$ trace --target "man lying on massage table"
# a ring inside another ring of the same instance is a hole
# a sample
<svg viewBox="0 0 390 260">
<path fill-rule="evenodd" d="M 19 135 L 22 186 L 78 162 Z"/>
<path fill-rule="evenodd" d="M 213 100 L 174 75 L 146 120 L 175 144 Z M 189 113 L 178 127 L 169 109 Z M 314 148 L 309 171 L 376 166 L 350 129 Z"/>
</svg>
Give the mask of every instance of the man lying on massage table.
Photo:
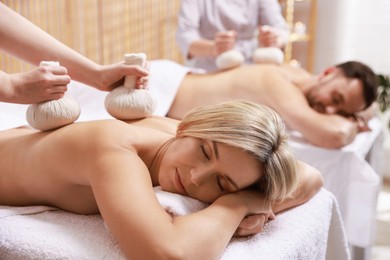
<svg viewBox="0 0 390 260">
<path fill-rule="evenodd" d="M 75 123 L 52 131 L 42 132 L 28 128 L 18 128 L 0 132 L 0 205 L 49 205 L 80 214 L 92 214 L 100 212 L 105 222 L 127 257 L 131 259 L 219 259 L 233 235 L 245 236 L 259 232 L 266 221 L 274 218 L 273 214 L 306 202 L 321 188 L 322 180 L 318 171 L 295 159 L 289 151 L 283 123 L 278 114 L 267 107 L 246 101 L 231 101 L 221 104 L 197 108 L 184 117 L 180 124 L 175 120 L 162 117 L 153 117 L 126 123 L 118 120 L 104 120 Z M 188 196 L 211 204 L 205 209 L 192 214 L 173 218 L 164 211 L 157 199 L 153 187 L 159 185 L 163 190 Z"/>
<path fill-rule="evenodd" d="M 210 74 L 201 74 L 191 73 L 180 65 L 167 61 L 152 61 L 149 87 L 159 99 L 170 98 L 172 103 L 165 104 L 165 115 L 172 118 L 181 119 L 186 112 L 195 107 L 208 104 L 212 104 L 233 99 L 245 99 L 269 106 L 277 111 L 282 117 L 289 128 L 299 131 L 307 141 L 315 145 L 328 148 L 339 148 L 351 142 L 359 131 L 367 131 L 366 119 L 357 116 L 359 112 L 369 107 L 376 99 L 377 80 L 373 71 L 367 66 L 359 62 L 351 61 L 327 68 L 321 75 L 313 75 L 302 69 L 284 65 L 280 66 L 264 64 L 246 65 L 229 70 Z M 167 98 L 167 93 L 172 96 Z"/>
</svg>

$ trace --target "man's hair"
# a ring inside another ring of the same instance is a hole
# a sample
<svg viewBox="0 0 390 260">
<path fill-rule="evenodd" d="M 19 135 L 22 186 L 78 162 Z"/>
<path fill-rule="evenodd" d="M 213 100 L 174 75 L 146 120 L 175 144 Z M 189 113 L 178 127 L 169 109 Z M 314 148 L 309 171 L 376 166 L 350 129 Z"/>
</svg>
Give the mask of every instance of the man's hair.
<svg viewBox="0 0 390 260">
<path fill-rule="evenodd" d="M 241 149 L 245 151 L 256 159 L 262 167 L 262 175 L 256 186 L 258 190 L 262 191 L 267 198 L 273 201 L 280 201 L 291 196 L 296 184 L 296 162 L 288 146 L 284 123 L 278 114 L 273 110 L 263 105 L 260 105 L 252 102 L 235 100 L 223 103 L 195 108 L 186 115 L 178 126 L 176 138 L 189 137 L 204 139 L 213 141 Z"/>
<path fill-rule="evenodd" d="M 364 64 L 360 62 L 356 61 L 350 61 L 339 64 L 335 66 L 340 69 L 347 78 L 353 78 L 358 79 L 362 82 L 363 86 L 364 100 L 365 98 L 366 108 L 372 104 L 376 100 L 377 96 L 378 80 L 376 75 L 371 68 Z"/>
</svg>

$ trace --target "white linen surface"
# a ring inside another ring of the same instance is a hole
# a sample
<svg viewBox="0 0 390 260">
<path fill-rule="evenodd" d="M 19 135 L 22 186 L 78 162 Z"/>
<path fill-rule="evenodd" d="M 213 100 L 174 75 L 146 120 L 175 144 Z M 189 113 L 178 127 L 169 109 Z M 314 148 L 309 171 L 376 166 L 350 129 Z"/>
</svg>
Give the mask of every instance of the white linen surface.
<svg viewBox="0 0 390 260">
<path fill-rule="evenodd" d="M 344 222 L 347 233 L 348 240 L 351 245 L 361 247 L 368 247 L 372 245 L 374 241 L 376 208 L 378 195 L 380 188 L 382 153 L 383 138 L 382 125 L 379 118 L 373 118 L 369 122 L 372 131 L 358 134 L 352 143 L 340 149 L 327 149 L 314 146 L 304 141 L 299 133 L 295 132 L 291 132 L 291 137 L 290 144 L 295 151 L 298 158 L 307 163 L 319 169 L 324 178 L 324 187 L 334 194 L 337 199 Z"/>
<path fill-rule="evenodd" d="M 40 206 L 32 207 L 14 207 L 0 206 L 0 259 L 7 260 L 48 259 L 125 259 L 116 242 L 106 228 L 100 215 L 78 215 L 53 208 Z M 221 259 L 225 260 L 250 259 L 287 259 L 315 260 L 324 259 L 336 259 L 341 260 L 350 258 L 340 213 L 334 196 L 328 190 L 323 189 L 307 203 L 277 215 L 276 219 L 268 223 L 262 232 L 254 236 L 246 238 L 233 238 L 226 249 Z M 164 192 L 157 186 L 155 192 L 161 204 L 166 210 L 178 215 L 188 214 L 201 209 L 207 205 L 196 200 L 176 194 Z"/>
</svg>

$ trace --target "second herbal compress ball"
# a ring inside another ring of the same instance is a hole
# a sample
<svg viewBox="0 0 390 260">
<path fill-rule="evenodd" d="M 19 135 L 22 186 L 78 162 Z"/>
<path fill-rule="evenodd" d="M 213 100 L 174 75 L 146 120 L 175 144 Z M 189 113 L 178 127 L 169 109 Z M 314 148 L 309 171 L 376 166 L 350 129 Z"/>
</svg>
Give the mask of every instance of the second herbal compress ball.
<svg viewBox="0 0 390 260">
<path fill-rule="evenodd" d="M 124 86 L 117 87 L 106 96 L 105 103 L 105 108 L 110 115 L 121 120 L 128 120 L 144 118 L 152 115 L 157 105 L 157 100 L 147 89 L 135 89 L 136 81 L 136 76 L 126 76 L 125 79 Z M 138 65 L 144 67 L 146 62 L 146 54 L 142 53 L 131 54 L 124 54 L 124 60 L 125 64 L 132 65 Z"/>
</svg>

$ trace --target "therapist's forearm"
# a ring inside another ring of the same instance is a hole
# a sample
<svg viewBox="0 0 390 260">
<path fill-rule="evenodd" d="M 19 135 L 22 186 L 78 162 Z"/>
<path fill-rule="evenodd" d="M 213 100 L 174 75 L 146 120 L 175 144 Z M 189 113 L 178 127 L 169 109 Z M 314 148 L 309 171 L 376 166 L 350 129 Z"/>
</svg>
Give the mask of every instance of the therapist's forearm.
<svg viewBox="0 0 390 260">
<path fill-rule="evenodd" d="M 196 57 L 214 57 L 216 56 L 215 49 L 215 45 L 214 41 L 208 40 L 202 39 L 204 40 L 200 40 L 193 42 L 190 46 L 188 56 L 189 59 Z"/>
<path fill-rule="evenodd" d="M 59 41 L 2 3 L 0 3 L 0 48 L 11 54 L 16 56 L 32 64 L 37 65 L 43 60 L 49 60 L 58 61 L 67 68 L 69 74 L 73 79 L 95 87 L 93 72 L 99 70 L 99 65 L 88 59 Z"/>
<path fill-rule="evenodd" d="M 0 70 L 0 102 L 6 102 L 9 100 L 11 91 L 11 82 L 9 74 L 5 73 L 4 71 Z"/>
</svg>

